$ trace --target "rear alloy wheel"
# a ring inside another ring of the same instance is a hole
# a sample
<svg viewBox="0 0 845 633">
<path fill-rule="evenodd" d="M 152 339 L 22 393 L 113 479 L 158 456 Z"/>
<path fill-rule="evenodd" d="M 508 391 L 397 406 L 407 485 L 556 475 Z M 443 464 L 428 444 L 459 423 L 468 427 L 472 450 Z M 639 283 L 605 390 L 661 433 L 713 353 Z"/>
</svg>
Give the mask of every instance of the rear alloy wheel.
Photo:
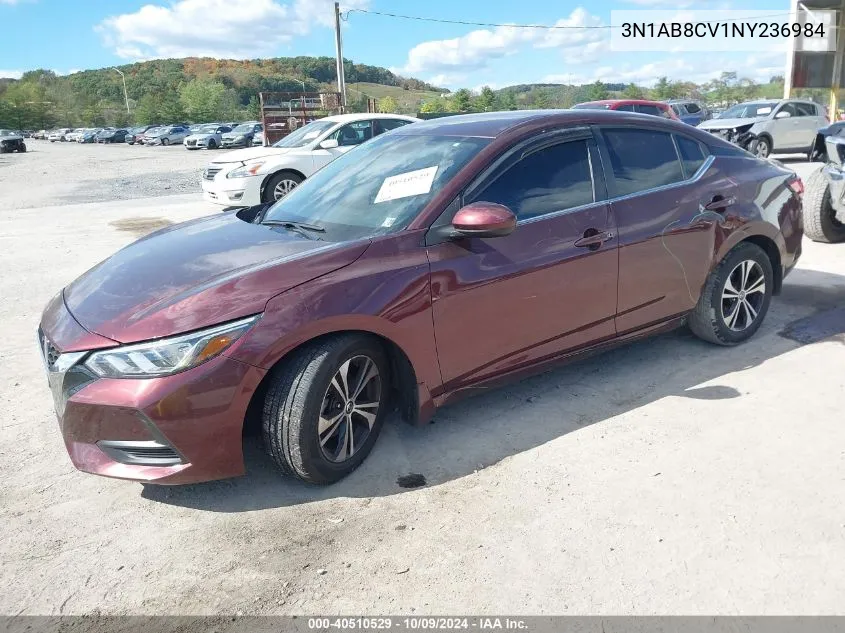
<svg viewBox="0 0 845 633">
<path fill-rule="evenodd" d="M 768 255 L 757 245 L 747 242 L 735 246 L 710 274 L 697 304 L 690 316 L 690 327 L 697 336 L 712 343 L 729 346 L 744 342 L 758 330 L 768 310 L 773 290 L 773 270 Z"/>
<path fill-rule="evenodd" d="M 768 158 L 772 151 L 771 143 L 767 137 L 761 137 L 752 142 L 750 150 L 756 156 L 763 159 Z"/>
<path fill-rule="evenodd" d="M 365 335 L 348 334 L 324 339 L 305 346 L 283 361 L 270 377 L 270 382 L 263 409 L 263 435 L 267 451 L 282 470 L 308 482 L 326 484 L 334 482 L 346 476 L 361 464 L 372 448 L 379 434 L 386 414 L 389 386 L 388 363 L 381 345 L 375 338 Z"/>
<path fill-rule="evenodd" d="M 302 182 L 303 178 L 292 172 L 280 172 L 272 177 L 267 183 L 265 187 L 263 197 L 265 202 L 274 202 L 283 198 Z"/>
<path fill-rule="evenodd" d="M 806 184 L 803 209 L 804 229 L 805 235 L 813 241 L 825 243 L 835 243 L 845 241 L 845 224 L 837 219 L 836 210 L 832 205 L 830 187 L 821 167 L 809 177 Z"/>
</svg>

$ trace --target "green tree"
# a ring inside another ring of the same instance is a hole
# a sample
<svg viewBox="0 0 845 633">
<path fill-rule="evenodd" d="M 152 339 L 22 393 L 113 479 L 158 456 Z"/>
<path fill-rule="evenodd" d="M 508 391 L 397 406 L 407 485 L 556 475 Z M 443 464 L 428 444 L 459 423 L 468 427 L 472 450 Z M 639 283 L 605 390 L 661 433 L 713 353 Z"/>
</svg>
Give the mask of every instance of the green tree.
<svg viewBox="0 0 845 633">
<path fill-rule="evenodd" d="M 453 100 L 455 111 L 460 112 L 466 112 L 470 111 L 472 104 L 472 96 L 469 90 L 464 88 L 456 91 L 453 97 Z"/>
<path fill-rule="evenodd" d="M 510 91 L 507 91 L 500 94 L 498 101 L 498 107 L 502 110 L 514 110 L 518 109 L 516 98 L 514 92 Z"/>
<path fill-rule="evenodd" d="M 144 96 L 138 101 L 135 113 L 136 122 L 141 125 L 147 125 L 156 123 L 160 123 L 163 119 L 162 112 L 162 106 L 160 98 L 152 93 Z"/>
<path fill-rule="evenodd" d="M 161 108 L 160 112 L 164 123 L 176 123 L 181 122 L 187 117 L 178 96 L 172 93 L 167 93 L 161 101 Z"/>
<path fill-rule="evenodd" d="M 454 112 L 454 105 L 451 100 L 448 100 L 441 97 L 427 100 L 421 104 L 419 111 L 422 113 L 435 113 Z"/>
<path fill-rule="evenodd" d="M 609 97 L 609 93 L 604 83 L 597 79 L 596 82 L 590 85 L 589 90 L 589 99 L 593 101 L 606 99 Z"/>
<path fill-rule="evenodd" d="M 396 99 L 388 95 L 378 100 L 378 108 L 379 112 L 386 113 L 398 113 L 399 105 Z"/>
<path fill-rule="evenodd" d="M 258 97 L 255 95 L 251 95 L 247 108 L 249 113 L 249 117 L 254 120 L 258 120 L 261 114 L 260 109 L 260 103 Z"/>
<path fill-rule="evenodd" d="M 496 96 L 493 90 L 488 86 L 483 86 L 476 100 L 476 109 L 482 111 L 490 111 L 495 110 Z"/>
<path fill-rule="evenodd" d="M 624 97 L 631 99 L 643 99 L 645 96 L 645 91 L 634 83 L 629 83 L 625 88 L 622 93 Z"/>
<path fill-rule="evenodd" d="M 179 89 L 179 100 L 184 111 L 191 120 L 197 122 L 210 122 L 222 118 L 227 89 L 222 82 L 201 78 L 196 78 L 185 84 Z"/>
</svg>

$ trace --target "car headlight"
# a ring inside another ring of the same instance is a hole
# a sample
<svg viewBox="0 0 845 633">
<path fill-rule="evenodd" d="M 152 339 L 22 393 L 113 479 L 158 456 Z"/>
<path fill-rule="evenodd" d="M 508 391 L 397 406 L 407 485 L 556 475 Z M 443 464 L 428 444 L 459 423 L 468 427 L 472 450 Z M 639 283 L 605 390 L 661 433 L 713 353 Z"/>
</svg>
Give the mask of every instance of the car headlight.
<svg viewBox="0 0 845 633">
<path fill-rule="evenodd" d="M 98 376 L 109 378 L 140 378 L 166 376 L 192 368 L 220 354 L 228 348 L 250 328 L 259 318 L 259 314 L 248 318 L 186 334 L 143 343 L 123 346 L 92 353 L 85 362 L 85 366 Z"/>
<path fill-rule="evenodd" d="M 257 174 L 260 169 L 265 163 L 267 161 L 257 161 L 255 162 L 247 163 L 233 170 L 227 174 L 227 178 L 239 178 L 253 176 Z"/>
</svg>

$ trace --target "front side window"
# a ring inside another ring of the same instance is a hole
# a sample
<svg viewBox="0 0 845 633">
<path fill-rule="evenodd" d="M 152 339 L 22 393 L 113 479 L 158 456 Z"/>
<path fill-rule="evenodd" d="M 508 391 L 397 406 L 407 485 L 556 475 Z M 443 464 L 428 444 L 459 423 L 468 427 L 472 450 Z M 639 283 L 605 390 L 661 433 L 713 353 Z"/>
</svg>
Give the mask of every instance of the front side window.
<svg viewBox="0 0 845 633">
<path fill-rule="evenodd" d="M 377 129 L 376 134 L 380 134 L 403 126 L 412 122 L 410 121 L 394 119 L 380 119 L 376 121 Z"/>
<path fill-rule="evenodd" d="M 351 146 L 358 145 L 372 138 L 373 134 L 372 125 L 372 121 L 357 121 L 341 127 L 329 138 L 335 138 L 338 142 L 339 146 Z"/>
<path fill-rule="evenodd" d="M 795 103 L 794 105 L 797 114 L 794 116 L 816 116 L 815 106 L 805 103 Z"/>
<path fill-rule="evenodd" d="M 614 109 L 617 111 L 634 112 L 634 106 L 631 104 L 623 104 Z"/>
<path fill-rule="evenodd" d="M 632 194 L 662 186 L 683 181 L 684 177 L 680 162 L 671 135 L 664 132 L 641 129 L 625 128 L 611 128 L 602 131 L 606 143 L 615 184 L 614 195 L 619 196 Z"/>
<path fill-rule="evenodd" d="M 482 201 L 498 203 L 509 207 L 520 221 L 595 202 L 587 140 L 565 142 L 530 153 L 498 176 L 495 180 L 465 202 Z"/>
<path fill-rule="evenodd" d="M 661 109 L 654 105 L 646 104 L 636 104 L 636 111 L 640 113 L 645 114 L 656 116 L 661 116 L 665 113 Z"/>
<path fill-rule="evenodd" d="M 696 114 L 700 112 L 701 112 L 701 108 L 695 103 L 687 103 L 689 104 L 685 104 L 686 109 L 688 113 L 692 114 Z"/>
</svg>

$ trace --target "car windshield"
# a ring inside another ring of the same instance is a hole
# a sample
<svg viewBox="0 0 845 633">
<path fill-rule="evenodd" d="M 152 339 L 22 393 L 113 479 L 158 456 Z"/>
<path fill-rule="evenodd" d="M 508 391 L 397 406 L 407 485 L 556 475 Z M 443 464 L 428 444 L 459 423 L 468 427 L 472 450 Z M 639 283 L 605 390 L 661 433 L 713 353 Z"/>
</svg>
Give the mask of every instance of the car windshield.
<svg viewBox="0 0 845 633">
<path fill-rule="evenodd" d="M 308 144 L 325 132 L 337 125 L 336 121 L 317 120 L 307 124 L 286 136 L 274 144 L 273 147 L 301 147 Z"/>
<path fill-rule="evenodd" d="M 210 133 L 215 133 L 219 126 L 214 124 L 210 124 L 212 125 L 207 125 L 201 126 L 196 130 L 191 131 L 197 133 L 195 132 L 207 133 L 212 134 Z"/>
<path fill-rule="evenodd" d="M 604 103 L 581 103 L 572 107 L 575 109 L 609 109 L 611 104 Z"/>
<path fill-rule="evenodd" d="M 718 118 L 751 118 L 765 116 L 771 113 L 775 104 L 768 102 L 762 102 L 760 103 L 749 103 L 739 104 L 728 109 L 721 113 Z"/>
<path fill-rule="evenodd" d="M 252 132 L 255 124 L 251 123 L 249 124 L 241 124 L 234 128 L 231 132 L 238 134 L 244 134 L 250 132 Z"/>
<path fill-rule="evenodd" d="M 320 237 L 329 241 L 341 241 L 396 232 L 406 227 L 442 187 L 474 156 L 488 143 L 490 139 L 389 134 L 358 146 L 317 172 L 270 208 L 263 221 L 291 221 L 318 225 L 326 230 Z"/>
</svg>

